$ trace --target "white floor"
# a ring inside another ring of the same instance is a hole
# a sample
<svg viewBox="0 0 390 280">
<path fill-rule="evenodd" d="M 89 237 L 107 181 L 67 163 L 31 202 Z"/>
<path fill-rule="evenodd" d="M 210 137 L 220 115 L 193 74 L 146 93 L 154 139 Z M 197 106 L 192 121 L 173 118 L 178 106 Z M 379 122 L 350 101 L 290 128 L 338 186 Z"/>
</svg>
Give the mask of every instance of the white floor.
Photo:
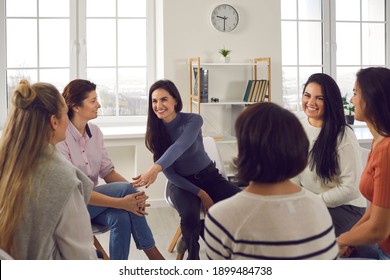
<svg viewBox="0 0 390 280">
<path fill-rule="evenodd" d="M 162 207 L 160 208 L 148 208 L 148 213 L 147 220 L 150 227 L 154 236 L 155 241 L 157 247 L 165 258 L 171 260 L 176 260 L 176 250 L 172 253 L 168 253 L 168 248 L 171 242 L 173 236 L 176 231 L 179 224 L 179 217 L 175 209 L 171 207 Z M 129 259 L 134 260 L 147 260 L 147 258 L 143 251 L 136 249 L 133 239 L 131 242 Z M 109 242 L 109 232 L 97 236 L 99 241 L 108 254 Z M 200 237 L 200 259 L 207 259 L 205 255 L 205 246 L 202 239 Z M 184 259 L 187 258 L 185 254 Z"/>
</svg>

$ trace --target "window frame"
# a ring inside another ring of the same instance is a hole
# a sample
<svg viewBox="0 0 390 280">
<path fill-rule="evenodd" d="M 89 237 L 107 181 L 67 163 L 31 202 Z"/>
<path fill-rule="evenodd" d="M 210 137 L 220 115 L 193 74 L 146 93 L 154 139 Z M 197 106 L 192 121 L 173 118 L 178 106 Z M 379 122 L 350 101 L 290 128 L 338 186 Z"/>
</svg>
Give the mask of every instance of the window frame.
<svg viewBox="0 0 390 280">
<path fill-rule="evenodd" d="M 338 67 L 336 59 L 337 44 L 336 39 L 336 0 L 322 0 L 322 20 L 321 18 L 322 26 L 322 72 L 332 76 L 337 82 L 337 67 Z M 386 43 L 385 52 L 385 67 L 389 67 L 390 63 L 390 4 L 388 0 L 385 0 L 385 17 L 383 22 L 385 25 L 385 45 Z M 300 67 L 308 66 L 299 63 L 299 30 L 298 26 L 299 22 L 306 22 L 311 20 L 305 20 L 299 19 L 297 14 L 297 18 L 289 20 L 281 18 L 281 22 L 292 21 L 296 22 L 297 36 L 297 64 L 293 65 L 287 65 L 283 64 L 283 58 L 281 63 L 282 73 L 284 68 L 293 67 L 297 69 L 297 78 L 299 84 L 300 78 Z M 297 100 L 297 108 L 291 110 L 298 113 L 303 111 L 300 105 L 300 101 L 299 96 L 302 85 L 298 85 Z M 368 65 L 364 65 L 362 59 L 360 59 L 360 64 L 352 65 L 350 67 L 356 66 L 361 67 L 368 67 Z M 360 24 L 360 33 L 362 34 L 361 24 L 367 22 L 361 19 L 358 21 Z M 282 83 L 283 100 L 285 90 L 284 85 L 284 79 L 282 77 L 283 85 Z M 298 13 L 298 0 L 294 3 L 297 5 L 297 13 Z M 317 64 L 312 66 L 317 67 Z M 362 46 L 362 39 L 360 42 Z M 360 0 L 360 6 L 362 3 Z M 360 54 L 362 57 L 362 52 Z"/>
<path fill-rule="evenodd" d="M 70 34 L 69 39 L 70 49 L 69 76 L 70 80 L 78 78 L 87 79 L 86 50 L 85 46 L 86 36 L 86 0 L 69 0 L 69 30 Z M 0 0 L 0 26 L 1 30 L 0 57 L 0 114 L 0 130 L 3 128 L 7 117 L 8 108 L 7 103 L 7 70 L 6 59 L 7 55 L 6 36 L 6 0 Z M 156 75 L 156 52 L 155 7 L 156 5 L 155 0 L 145 0 L 146 2 L 146 58 L 147 58 L 146 65 L 147 72 L 146 81 L 146 91 L 155 79 Z M 147 115 L 131 116 L 100 116 L 96 119 L 91 121 L 96 123 L 109 126 L 114 125 L 135 125 L 146 124 Z M 42 69 L 39 65 L 35 69 Z M 116 65 L 115 69 L 121 68 Z"/>
</svg>

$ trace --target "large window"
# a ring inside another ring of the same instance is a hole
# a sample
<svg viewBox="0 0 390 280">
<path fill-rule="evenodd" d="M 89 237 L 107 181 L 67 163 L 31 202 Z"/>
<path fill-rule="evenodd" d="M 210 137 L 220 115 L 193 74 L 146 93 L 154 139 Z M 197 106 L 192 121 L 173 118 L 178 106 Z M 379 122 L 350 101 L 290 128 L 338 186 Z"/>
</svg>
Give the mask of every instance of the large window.
<svg viewBox="0 0 390 280">
<path fill-rule="evenodd" d="M 39 81 L 52 83 L 61 91 L 70 80 L 77 78 L 89 79 L 97 84 L 97 91 L 102 107 L 100 113 L 100 120 L 130 121 L 145 116 L 147 111 L 147 95 L 148 81 L 154 80 L 154 44 L 152 39 L 154 35 L 152 20 L 154 16 L 153 0 L 0 0 L 2 6 L 0 18 L 1 29 L 4 30 L 0 52 L 5 61 L 0 64 L 1 77 L 0 82 L 1 89 L 0 94 L 1 103 L 9 104 L 11 93 L 22 77 L 33 83 Z M 1 105 L 0 120 L 4 119 L 7 105 Z"/>
<path fill-rule="evenodd" d="M 282 46 L 283 99 L 285 107 L 294 110 L 301 110 L 300 103 L 303 84 L 312 73 L 321 72 L 331 75 L 337 82 L 343 94 L 351 95 L 356 73 L 358 69 L 371 66 L 387 66 L 389 55 L 387 37 L 389 31 L 387 25 L 388 11 L 387 0 L 281 0 Z"/>
</svg>

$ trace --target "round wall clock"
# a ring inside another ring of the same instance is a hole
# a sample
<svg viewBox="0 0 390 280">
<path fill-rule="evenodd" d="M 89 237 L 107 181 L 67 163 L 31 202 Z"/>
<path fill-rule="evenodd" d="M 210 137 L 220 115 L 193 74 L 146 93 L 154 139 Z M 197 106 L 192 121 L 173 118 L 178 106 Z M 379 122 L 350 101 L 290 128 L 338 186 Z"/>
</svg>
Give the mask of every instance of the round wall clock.
<svg viewBox="0 0 390 280">
<path fill-rule="evenodd" d="M 238 13 L 234 7 L 230 5 L 226 4 L 221 4 L 216 7 L 213 10 L 211 14 L 211 23 L 213 27 L 219 31 L 224 32 L 230 32 L 234 30 L 237 26 L 239 21 L 239 17 Z"/>
</svg>

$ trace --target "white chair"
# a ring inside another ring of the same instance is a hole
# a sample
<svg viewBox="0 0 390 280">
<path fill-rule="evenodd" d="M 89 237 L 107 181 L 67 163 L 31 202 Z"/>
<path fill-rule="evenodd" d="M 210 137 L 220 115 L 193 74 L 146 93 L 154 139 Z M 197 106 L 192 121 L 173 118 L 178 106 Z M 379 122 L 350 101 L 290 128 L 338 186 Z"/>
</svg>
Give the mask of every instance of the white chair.
<svg viewBox="0 0 390 280">
<path fill-rule="evenodd" d="M 0 249 L 0 260 L 13 260 L 13 257 L 8 254 L 7 252 L 2 249 Z"/>
<path fill-rule="evenodd" d="M 108 260 L 110 259 L 108 255 L 96 237 L 96 235 L 102 234 L 110 230 L 109 226 L 102 225 L 94 223 L 91 224 L 92 228 L 93 236 L 94 240 L 94 244 L 95 248 L 101 252 L 103 256 L 103 260 Z"/>
<path fill-rule="evenodd" d="M 206 152 L 212 161 L 214 161 L 218 170 L 223 177 L 227 178 L 227 177 L 221 156 L 214 138 L 210 137 L 203 137 L 203 144 Z M 174 249 L 181 234 L 181 230 L 180 225 L 179 225 L 176 232 L 173 237 L 169 247 L 168 248 L 168 252 L 172 253 Z M 172 202 L 170 198 L 170 191 L 168 187 L 168 181 L 166 182 L 165 191 L 165 199 L 168 204 L 173 207 L 174 207 Z M 201 211 L 202 218 L 204 218 L 203 208 Z"/>
</svg>

